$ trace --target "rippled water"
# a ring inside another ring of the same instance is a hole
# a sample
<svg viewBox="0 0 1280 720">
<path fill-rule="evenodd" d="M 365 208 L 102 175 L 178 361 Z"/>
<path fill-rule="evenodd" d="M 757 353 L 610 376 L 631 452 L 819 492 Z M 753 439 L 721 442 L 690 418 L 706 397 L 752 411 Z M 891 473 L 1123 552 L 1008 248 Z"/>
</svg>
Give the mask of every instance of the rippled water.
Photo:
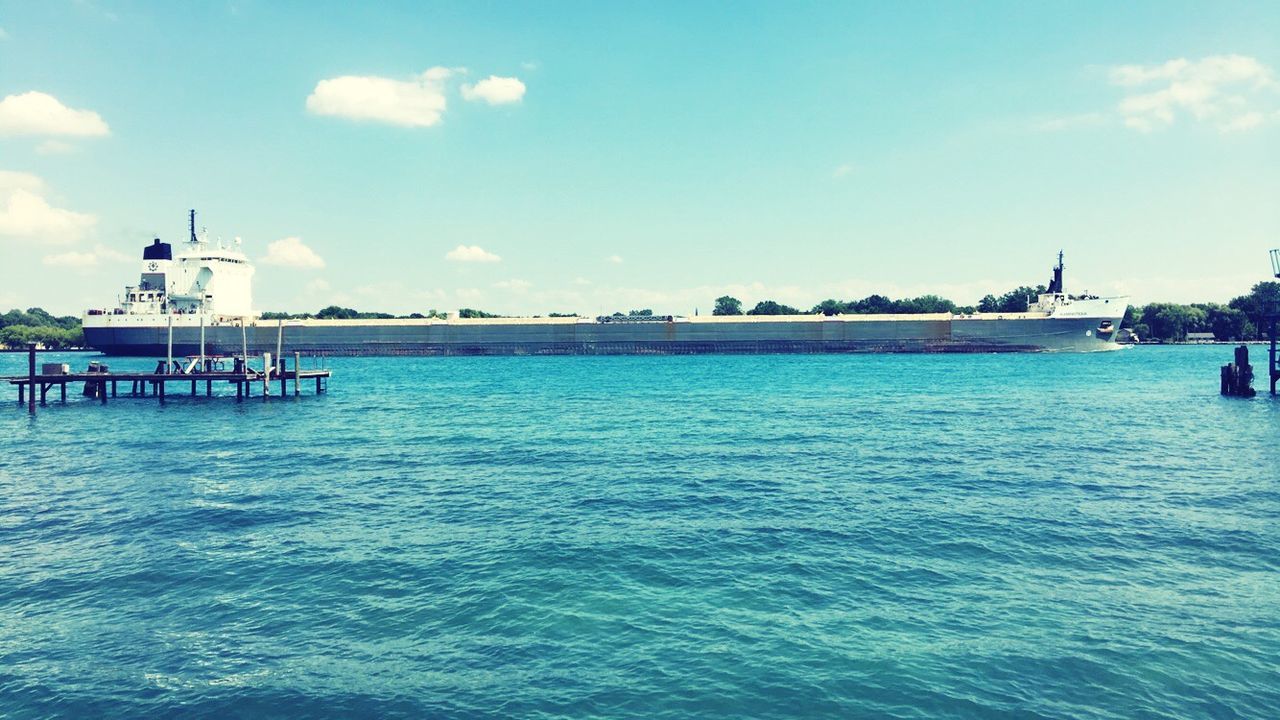
<svg viewBox="0 0 1280 720">
<path fill-rule="evenodd" d="M 52 404 L 30 420 L 6 385 L 0 423 L 0 716 L 189 717 L 1002 717 L 1091 718 L 1278 717 L 1280 703 L 1280 401 L 1218 398 L 1217 371 L 1229 348 L 1150 348 L 1094 355 L 632 357 L 336 359 L 329 394 L 270 401 L 174 397 Z M 0 375 L 22 371 L 26 357 L 0 354 Z"/>
</svg>

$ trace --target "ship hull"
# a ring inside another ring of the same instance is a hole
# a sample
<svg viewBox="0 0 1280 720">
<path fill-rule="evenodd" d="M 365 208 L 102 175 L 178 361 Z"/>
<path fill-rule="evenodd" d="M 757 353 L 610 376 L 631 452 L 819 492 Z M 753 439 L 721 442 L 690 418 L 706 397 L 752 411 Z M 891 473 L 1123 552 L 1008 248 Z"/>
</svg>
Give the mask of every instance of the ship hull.
<svg viewBox="0 0 1280 720">
<path fill-rule="evenodd" d="M 205 354 L 236 355 L 283 351 L 310 354 L 369 356 L 571 355 L 817 353 L 904 353 L 1090 351 L 1117 349 L 1109 333 L 1098 331 L 1106 318 L 1090 317 L 944 316 L 799 318 L 683 319 L 666 322 L 580 322 L 575 320 L 327 321 L 310 320 L 286 324 L 269 321 L 252 322 L 242 329 L 238 323 L 216 323 L 205 327 L 181 326 L 172 328 L 173 355 L 198 355 L 203 331 Z M 87 319 L 84 330 L 87 344 L 105 354 L 162 357 L 169 351 L 169 327 L 132 318 L 122 322 L 110 316 L 93 323 Z"/>
</svg>

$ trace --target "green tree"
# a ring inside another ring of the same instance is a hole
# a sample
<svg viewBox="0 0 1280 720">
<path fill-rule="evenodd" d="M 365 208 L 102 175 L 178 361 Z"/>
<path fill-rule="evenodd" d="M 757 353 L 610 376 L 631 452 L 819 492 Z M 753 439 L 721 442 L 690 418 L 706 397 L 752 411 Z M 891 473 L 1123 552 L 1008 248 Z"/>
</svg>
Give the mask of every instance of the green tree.
<svg viewBox="0 0 1280 720">
<path fill-rule="evenodd" d="M 746 315 L 797 315 L 802 314 L 799 310 L 793 307 L 775 302 L 771 300 L 765 300 L 757 303 L 751 310 L 747 311 Z"/>
<path fill-rule="evenodd" d="M 1252 335 L 1254 330 L 1252 324 L 1243 311 L 1231 308 L 1221 308 L 1210 312 L 1208 322 L 1216 340 L 1223 341 L 1236 341 L 1246 339 L 1248 335 Z"/>
<path fill-rule="evenodd" d="M 1150 303 L 1143 309 L 1142 321 L 1149 329 L 1149 336 L 1153 339 L 1176 342 L 1185 340 L 1187 334 L 1205 322 L 1207 314 L 1204 310 L 1190 306 L 1171 303 Z"/>
<path fill-rule="evenodd" d="M 726 295 L 716 299 L 713 311 L 713 315 L 720 316 L 727 316 L 742 315 L 743 313 L 741 300 Z"/>
<path fill-rule="evenodd" d="M 1245 339 L 1255 339 L 1261 333 L 1265 334 L 1268 323 L 1267 316 L 1280 311 L 1280 282 L 1266 281 L 1255 284 L 1248 295 L 1240 296 L 1230 301 L 1229 308 L 1243 311 L 1254 328 L 1254 333 Z"/>
<path fill-rule="evenodd" d="M 1132 305 L 1128 305 L 1124 316 L 1121 323 L 1121 328 L 1133 328 L 1140 319 L 1142 310 L 1138 307 Z"/>
<path fill-rule="evenodd" d="M 935 295 L 925 295 L 919 297 L 899 300 L 892 303 L 890 312 L 902 314 L 954 313 L 956 307 L 953 302 Z"/>
<path fill-rule="evenodd" d="M 332 305 L 320 310 L 315 316 L 320 319 L 355 319 L 359 313 L 353 309 Z"/>
<path fill-rule="evenodd" d="M 845 304 L 848 311 L 853 313 L 862 314 L 884 314 L 896 312 L 895 306 L 895 302 L 886 296 L 876 294 L 872 294 L 860 300 Z"/>
<path fill-rule="evenodd" d="M 826 316 L 832 316 L 842 314 L 846 311 L 846 304 L 840 301 L 833 299 L 827 299 L 814 306 L 810 313 L 820 313 Z"/>
</svg>

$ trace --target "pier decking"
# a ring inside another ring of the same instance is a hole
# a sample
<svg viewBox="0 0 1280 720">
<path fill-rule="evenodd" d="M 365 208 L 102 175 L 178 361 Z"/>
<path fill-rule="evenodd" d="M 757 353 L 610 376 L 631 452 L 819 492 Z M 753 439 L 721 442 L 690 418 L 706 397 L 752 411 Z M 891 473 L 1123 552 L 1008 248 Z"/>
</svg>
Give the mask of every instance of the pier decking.
<svg viewBox="0 0 1280 720">
<path fill-rule="evenodd" d="M 67 385 L 74 383 L 84 383 L 83 395 L 105 404 L 109 397 L 120 397 L 123 383 L 125 397 L 155 397 L 162 401 L 170 394 L 169 384 L 189 385 L 190 397 L 196 397 L 202 392 L 207 397 L 213 397 L 215 384 L 235 384 L 237 402 L 254 396 L 254 386 L 261 387 L 259 395 L 264 399 L 272 395 L 272 384 L 278 385 L 279 397 L 286 397 L 292 383 L 292 395 L 300 395 L 303 383 L 314 382 L 315 394 L 322 394 L 325 390 L 332 371 L 326 368 L 302 369 L 300 353 L 294 353 L 292 368 L 282 359 L 274 364 L 269 353 L 262 356 L 263 370 L 251 368 L 246 360 L 236 359 L 236 370 L 230 371 L 220 370 L 205 358 L 191 363 L 185 371 L 180 364 L 162 360 L 158 362 L 156 371 L 101 371 L 36 373 L 36 350 L 32 346 L 29 351 L 28 375 L 4 378 L 12 386 L 18 387 L 18 405 L 26 404 L 30 412 L 34 414 L 38 395 L 40 405 L 47 405 L 49 391 L 57 388 L 60 402 L 67 402 Z"/>
</svg>

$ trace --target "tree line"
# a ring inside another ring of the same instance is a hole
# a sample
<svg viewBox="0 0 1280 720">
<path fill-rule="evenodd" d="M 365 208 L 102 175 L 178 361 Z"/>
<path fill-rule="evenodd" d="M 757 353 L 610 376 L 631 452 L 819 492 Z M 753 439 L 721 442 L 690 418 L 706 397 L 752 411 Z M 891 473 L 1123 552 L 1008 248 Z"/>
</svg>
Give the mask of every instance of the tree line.
<svg viewBox="0 0 1280 720">
<path fill-rule="evenodd" d="M 30 308 L 25 311 L 14 309 L 0 315 L 0 346 L 12 349 L 25 347 L 32 342 L 49 349 L 61 349 L 83 347 L 84 339 L 80 318 L 73 316 L 55 316 L 40 308 Z"/>
<path fill-rule="evenodd" d="M 999 296 L 989 294 L 983 297 L 977 305 L 959 305 L 948 299 L 932 294 L 911 298 L 894 299 L 878 294 L 873 294 L 857 300 L 826 299 L 806 311 L 771 300 L 760 301 L 752 308 L 744 312 L 742 301 L 727 295 L 716 299 L 712 315 L 786 315 L 819 314 L 830 316 L 845 314 L 924 314 L 937 313 L 970 314 L 976 312 L 1009 313 L 1026 312 L 1030 303 L 1040 294 L 1046 292 L 1045 286 L 1019 286 Z"/>
<path fill-rule="evenodd" d="M 1189 333 L 1212 333 L 1215 339 L 1221 341 L 1243 341 L 1264 339 L 1268 334 L 1266 315 L 1276 313 L 1280 303 L 1280 282 L 1267 282 L 1256 283 L 1248 294 L 1236 297 L 1226 304 L 1208 303 L 1179 304 L 1175 303 L 1150 303 L 1142 307 L 1129 306 L 1122 327 L 1131 328 L 1140 339 L 1167 342 L 1184 341 Z"/>
<path fill-rule="evenodd" d="M 261 313 L 260 318 L 264 320 L 293 319 L 444 319 L 448 314 L 431 308 L 425 314 L 416 312 L 404 315 L 397 315 L 389 313 L 360 311 L 331 304 L 315 313 L 294 313 L 271 311 Z M 463 308 L 458 311 L 458 316 L 464 318 L 496 318 L 502 316 L 471 308 Z"/>
</svg>

